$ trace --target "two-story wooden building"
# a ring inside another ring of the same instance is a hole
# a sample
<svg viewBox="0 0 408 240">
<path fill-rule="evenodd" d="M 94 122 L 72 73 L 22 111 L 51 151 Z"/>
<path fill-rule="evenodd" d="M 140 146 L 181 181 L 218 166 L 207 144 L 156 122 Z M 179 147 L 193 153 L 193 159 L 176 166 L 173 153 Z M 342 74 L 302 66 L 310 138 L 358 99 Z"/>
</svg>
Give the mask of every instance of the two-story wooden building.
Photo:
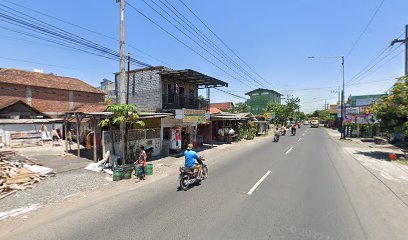
<svg viewBox="0 0 408 240">
<path fill-rule="evenodd" d="M 203 141 L 199 135 L 206 135 L 206 132 L 198 132 L 198 125 L 205 124 L 209 124 L 209 111 L 210 103 L 208 90 L 206 97 L 199 96 L 199 89 L 208 89 L 216 87 L 228 87 L 227 83 L 196 71 L 190 69 L 182 70 L 175 70 L 160 66 L 133 70 L 129 72 L 130 77 L 128 95 L 129 103 L 138 105 L 143 112 L 157 112 L 170 113 L 174 116 L 162 118 L 161 122 L 161 138 L 164 140 L 164 144 L 169 144 L 171 149 L 181 149 L 190 143 L 198 144 Z M 115 75 L 116 84 L 118 81 L 119 73 Z M 207 131 L 211 132 L 210 126 Z"/>
</svg>

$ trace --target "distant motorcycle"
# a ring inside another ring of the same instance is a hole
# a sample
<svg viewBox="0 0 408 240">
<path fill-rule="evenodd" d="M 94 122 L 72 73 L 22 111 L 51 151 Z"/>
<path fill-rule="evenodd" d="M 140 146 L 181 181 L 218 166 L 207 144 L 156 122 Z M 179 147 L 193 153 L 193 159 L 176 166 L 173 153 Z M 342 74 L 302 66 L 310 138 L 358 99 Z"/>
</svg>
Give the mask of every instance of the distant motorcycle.
<svg viewBox="0 0 408 240">
<path fill-rule="evenodd" d="M 200 157 L 197 161 L 198 161 L 198 163 L 202 165 L 201 172 L 201 179 L 198 179 L 198 172 L 194 171 L 194 169 L 186 167 L 180 167 L 179 172 L 180 170 L 179 180 L 180 184 L 180 188 L 184 190 L 185 191 L 189 189 L 191 185 L 192 185 L 208 178 L 208 170 L 207 165 L 203 163 L 204 159 Z"/>
<path fill-rule="evenodd" d="M 291 133 L 294 137 L 296 133 L 296 127 L 292 127 L 291 129 Z"/>
<path fill-rule="evenodd" d="M 275 134 L 273 142 L 274 141 L 275 142 L 279 142 L 279 134 Z"/>
</svg>

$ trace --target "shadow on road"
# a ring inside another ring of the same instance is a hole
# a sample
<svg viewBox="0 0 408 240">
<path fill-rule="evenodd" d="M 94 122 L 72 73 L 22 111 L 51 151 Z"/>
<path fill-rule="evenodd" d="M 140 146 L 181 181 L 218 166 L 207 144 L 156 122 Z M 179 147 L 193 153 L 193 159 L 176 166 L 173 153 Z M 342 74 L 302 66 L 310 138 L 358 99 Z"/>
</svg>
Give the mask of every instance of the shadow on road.
<svg viewBox="0 0 408 240">
<path fill-rule="evenodd" d="M 365 156 L 370 157 L 377 160 L 385 161 L 389 161 L 389 153 L 387 152 L 376 151 L 366 152 L 359 151 L 354 154 L 359 154 Z M 401 154 L 397 154 L 397 158 L 403 157 L 403 155 Z"/>
</svg>

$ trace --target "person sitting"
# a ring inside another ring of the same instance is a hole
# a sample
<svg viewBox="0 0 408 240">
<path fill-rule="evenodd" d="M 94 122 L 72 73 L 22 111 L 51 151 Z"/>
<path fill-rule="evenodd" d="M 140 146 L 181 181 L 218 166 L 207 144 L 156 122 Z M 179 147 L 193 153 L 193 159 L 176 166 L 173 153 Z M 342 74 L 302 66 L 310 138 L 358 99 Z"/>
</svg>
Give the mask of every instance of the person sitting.
<svg viewBox="0 0 408 240">
<path fill-rule="evenodd" d="M 187 149 L 184 154 L 185 156 L 185 167 L 192 169 L 193 171 L 196 170 L 198 171 L 197 178 L 197 179 L 201 179 L 201 168 L 202 168 L 201 164 L 196 163 L 196 159 L 197 160 L 200 158 L 198 154 L 194 151 L 192 150 L 193 148 L 193 144 L 189 144 Z"/>
</svg>

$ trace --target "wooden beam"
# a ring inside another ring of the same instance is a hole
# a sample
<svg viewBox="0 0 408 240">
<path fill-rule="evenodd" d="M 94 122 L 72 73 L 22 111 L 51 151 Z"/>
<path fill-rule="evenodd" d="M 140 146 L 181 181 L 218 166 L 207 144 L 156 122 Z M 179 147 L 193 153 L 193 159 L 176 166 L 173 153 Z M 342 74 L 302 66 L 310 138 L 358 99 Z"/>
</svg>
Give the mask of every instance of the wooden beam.
<svg viewBox="0 0 408 240">
<path fill-rule="evenodd" d="M 64 129 L 65 145 L 65 153 L 68 153 L 68 146 L 67 131 L 67 113 L 65 113 L 64 118 Z"/>
<path fill-rule="evenodd" d="M 77 139 L 77 156 L 80 157 L 80 123 L 79 114 L 77 113 L 75 113 L 76 122 L 77 124 L 77 128 L 76 133 L 77 137 L 76 141 Z"/>
<path fill-rule="evenodd" d="M 93 161 L 96 162 L 97 162 L 97 157 L 96 140 L 96 132 L 97 126 L 96 128 L 97 122 L 97 121 L 95 117 L 92 117 L 92 121 L 93 131 L 94 132 L 93 135 Z"/>
</svg>

